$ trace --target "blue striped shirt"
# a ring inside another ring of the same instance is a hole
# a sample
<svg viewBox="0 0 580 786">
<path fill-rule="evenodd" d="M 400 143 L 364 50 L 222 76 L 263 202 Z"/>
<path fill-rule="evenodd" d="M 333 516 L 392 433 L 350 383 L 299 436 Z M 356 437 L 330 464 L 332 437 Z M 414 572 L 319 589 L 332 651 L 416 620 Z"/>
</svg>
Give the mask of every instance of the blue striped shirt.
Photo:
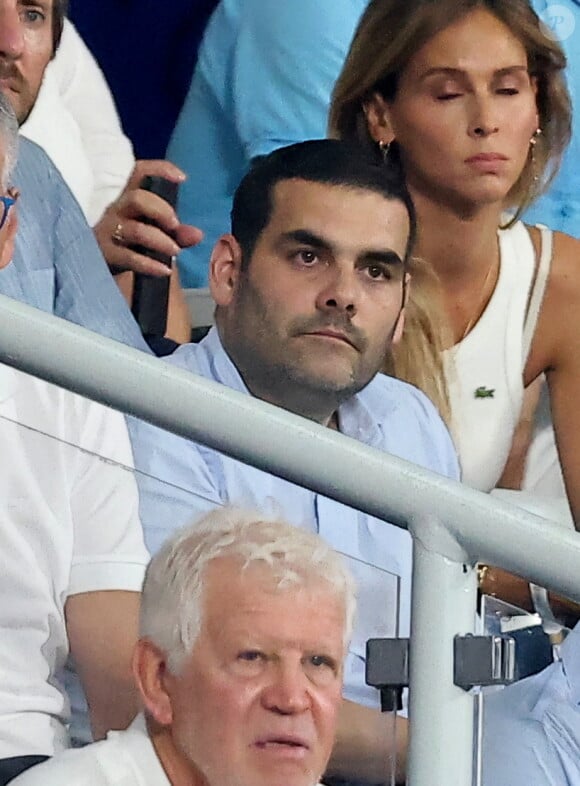
<svg viewBox="0 0 580 786">
<path fill-rule="evenodd" d="M 580 624 L 578 624 L 561 647 L 561 660 L 552 664 L 540 673 L 486 697 L 484 711 L 483 786 L 580 786 Z"/>
<path fill-rule="evenodd" d="M 137 325 L 110 273 L 94 236 L 78 204 L 48 156 L 34 143 L 21 137 L 19 141 L 19 158 L 12 180 L 21 193 L 18 203 L 19 226 L 12 263 L 0 270 L 0 293 L 71 321 L 109 337 L 140 349 L 148 350 Z"/>
</svg>

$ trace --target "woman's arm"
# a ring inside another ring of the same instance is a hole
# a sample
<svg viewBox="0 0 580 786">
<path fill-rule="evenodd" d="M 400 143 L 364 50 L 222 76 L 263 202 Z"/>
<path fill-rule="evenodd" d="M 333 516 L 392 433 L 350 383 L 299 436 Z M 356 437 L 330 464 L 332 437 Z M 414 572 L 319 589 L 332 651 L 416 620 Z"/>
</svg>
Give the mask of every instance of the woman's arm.
<svg viewBox="0 0 580 786">
<path fill-rule="evenodd" d="M 525 381 L 527 385 L 542 373 L 546 373 L 550 394 L 550 402 L 559 455 L 569 501 L 576 527 L 580 529 L 580 300 L 580 241 L 555 232 L 552 267 L 529 359 L 525 371 Z"/>
</svg>

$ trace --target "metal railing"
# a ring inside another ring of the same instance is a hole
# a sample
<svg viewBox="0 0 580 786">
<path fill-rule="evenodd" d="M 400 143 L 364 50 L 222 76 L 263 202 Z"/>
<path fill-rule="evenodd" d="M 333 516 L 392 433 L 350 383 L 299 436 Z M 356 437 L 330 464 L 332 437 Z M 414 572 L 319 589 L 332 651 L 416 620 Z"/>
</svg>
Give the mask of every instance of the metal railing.
<svg viewBox="0 0 580 786">
<path fill-rule="evenodd" d="M 476 599 L 476 561 L 483 561 L 527 577 L 532 581 L 580 602 L 580 539 L 577 533 L 546 525 L 546 520 L 381 452 L 280 409 L 174 367 L 145 354 L 0 295 L 0 358 L 3 362 L 213 448 L 369 514 L 410 530 L 414 545 L 410 680 L 410 709 L 412 724 L 408 770 L 409 786 L 472 786 L 473 697 L 453 684 L 453 637 L 472 632 Z"/>
</svg>

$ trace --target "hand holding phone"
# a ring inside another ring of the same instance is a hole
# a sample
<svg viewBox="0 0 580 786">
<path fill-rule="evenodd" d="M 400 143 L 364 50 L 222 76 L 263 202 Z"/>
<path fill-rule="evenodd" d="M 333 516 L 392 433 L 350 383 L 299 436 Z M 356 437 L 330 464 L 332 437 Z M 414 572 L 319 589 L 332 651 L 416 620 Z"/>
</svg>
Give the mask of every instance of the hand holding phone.
<svg viewBox="0 0 580 786">
<path fill-rule="evenodd" d="M 167 326 L 167 317 L 169 294 L 169 277 L 156 277 L 136 272 L 135 277 L 131 310 L 145 337 L 164 336 Z M 156 175 L 146 175 L 140 183 L 140 188 L 156 195 L 163 199 L 175 208 L 177 203 L 178 189 L 178 183 Z M 175 258 L 140 245 L 136 245 L 131 247 L 135 252 L 160 262 L 171 268 Z M 144 223 L 154 225 L 153 221 L 144 216 L 139 219 Z"/>
</svg>

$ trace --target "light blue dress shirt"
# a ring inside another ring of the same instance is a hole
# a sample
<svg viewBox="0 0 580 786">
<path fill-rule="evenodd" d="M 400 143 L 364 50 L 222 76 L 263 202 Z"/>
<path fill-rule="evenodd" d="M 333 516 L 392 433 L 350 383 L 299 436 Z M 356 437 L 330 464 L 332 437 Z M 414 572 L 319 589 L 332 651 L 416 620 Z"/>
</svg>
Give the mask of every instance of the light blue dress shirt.
<svg viewBox="0 0 580 786">
<path fill-rule="evenodd" d="M 408 532 L 221 454 L 214 450 L 170 434 L 140 421 L 130 420 L 130 428 L 140 489 L 141 513 L 147 546 L 153 554 L 172 532 L 198 515 L 220 505 L 236 504 L 261 510 L 317 532 L 339 551 L 347 555 L 349 566 L 357 578 L 359 613 L 345 673 L 345 696 L 354 701 L 377 707 L 377 692 L 364 685 L 365 646 L 368 637 L 397 635 L 396 577 L 400 577 L 399 631 L 405 637 L 409 632 L 411 561 L 411 538 Z M 458 478 L 458 462 L 449 434 L 432 404 L 420 391 L 402 382 L 379 374 L 366 388 L 338 409 L 340 432 L 373 447 L 395 455 L 452 478 Z M 167 360 L 185 369 L 244 393 L 248 392 L 240 375 L 223 348 L 215 327 L 201 343 L 182 346 Z"/>
<path fill-rule="evenodd" d="M 561 661 L 554 663 L 540 673 L 486 697 L 484 713 L 483 773 L 483 786 L 580 786 L 580 624 L 578 624 L 561 647 Z"/>
<path fill-rule="evenodd" d="M 533 7 L 550 28 L 563 47 L 568 61 L 566 77 L 573 104 L 572 137 L 570 145 L 565 153 L 560 171 L 546 195 L 533 204 L 523 217 L 529 224 L 542 223 L 552 228 L 580 238 L 580 7 L 572 0 L 532 0 Z"/>
<path fill-rule="evenodd" d="M 168 157 L 188 174 L 188 179 L 180 188 L 178 207 L 181 220 L 196 225 L 204 231 L 206 237 L 197 247 L 183 251 L 179 258 L 181 280 L 185 287 L 203 287 L 207 285 L 208 260 L 214 243 L 221 234 L 229 231 L 232 195 L 252 159 L 288 144 L 326 136 L 328 110 L 332 88 L 340 72 L 357 24 L 368 0 L 294 0 L 287 2 L 272 0 L 222 0 L 215 11 L 205 32 L 191 86 L 168 148 Z"/>
<path fill-rule="evenodd" d="M 20 192 L 18 207 L 19 224 L 13 262 L 0 271 L 0 293 L 76 323 L 101 334 L 150 352 L 126 303 L 112 277 L 93 234 L 78 204 L 55 167 L 42 149 L 27 139 L 20 137 L 18 162 L 13 177 L 13 182 Z"/>
</svg>

